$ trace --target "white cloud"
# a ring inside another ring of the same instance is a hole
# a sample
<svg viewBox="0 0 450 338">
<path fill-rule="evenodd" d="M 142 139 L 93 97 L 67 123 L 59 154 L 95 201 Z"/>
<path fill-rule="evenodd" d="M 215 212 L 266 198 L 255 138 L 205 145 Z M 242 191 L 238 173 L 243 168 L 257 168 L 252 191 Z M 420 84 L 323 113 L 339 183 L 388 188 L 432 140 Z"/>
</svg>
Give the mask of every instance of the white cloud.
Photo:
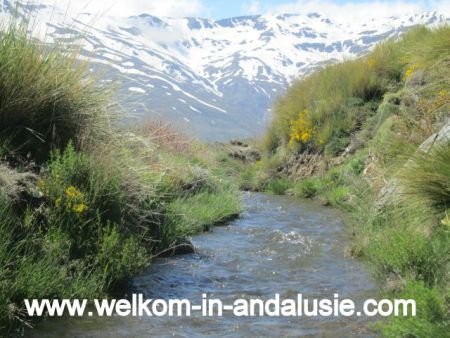
<svg viewBox="0 0 450 338">
<path fill-rule="evenodd" d="M 450 14 L 450 1 L 446 0 L 442 1 L 430 1 L 428 5 L 430 9 L 432 9 L 440 11 L 445 13 Z"/>
<path fill-rule="evenodd" d="M 208 14 L 208 10 L 201 0 L 108 0 L 104 1 L 86 0 L 73 1 L 69 0 L 42 0 L 37 2 L 46 3 L 52 5 L 56 5 L 61 8 L 70 10 L 69 12 L 77 13 L 87 11 L 100 15 L 123 16 L 127 16 L 145 13 L 162 17 L 204 16 Z"/>
<path fill-rule="evenodd" d="M 258 0 L 247 0 L 236 10 L 241 11 L 241 15 L 273 13 L 303 13 L 318 12 L 333 18 L 347 20 L 353 17 L 359 17 L 363 19 L 369 17 L 374 18 L 389 15 L 395 15 L 421 12 L 425 10 L 437 10 L 450 15 L 450 0 L 395 0 L 391 1 L 381 0 L 359 2 L 355 0 L 337 4 L 335 0 L 280 0 L 277 5 L 270 7 L 264 5 Z M 127 16 L 145 13 L 165 17 L 175 17 L 196 16 L 207 17 L 214 13 L 214 5 L 205 6 L 206 0 L 107 0 L 103 1 L 95 0 L 28 0 L 33 3 L 47 3 L 64 9 L 68 8 L 70 13 L 76 13 L 87 11 L 100 15 Z"/>
<path fill-rule="evenodd" d="M 241 8 L 241 12 L 245 15 L 250 15 L 261 14 L 263 11 L 260 2 L 256 0 L 252 0 L 252 1 L 244 3 Z"/>
<path fill-rule="evenodd" d="M 268 12 L 281 13 L 305 13 L 316 12 L 324 14 L 336 19 L 347 19 L 350 17 L 358 17 L 362 19 L 369 17 L 372 18 L 404 14 L 416 13 L 428 10 L 438 10 L 446 13 L 450 13 L 450 3 L 448 0 L 426 1 L 404 1 L 400 0 L 394 1 L 376 1 L 350 2 L 338 4 L 332 1 L 322 0 L 308 0 L 304 1 L 287 2 L 274 7 Z"/>
</svg>

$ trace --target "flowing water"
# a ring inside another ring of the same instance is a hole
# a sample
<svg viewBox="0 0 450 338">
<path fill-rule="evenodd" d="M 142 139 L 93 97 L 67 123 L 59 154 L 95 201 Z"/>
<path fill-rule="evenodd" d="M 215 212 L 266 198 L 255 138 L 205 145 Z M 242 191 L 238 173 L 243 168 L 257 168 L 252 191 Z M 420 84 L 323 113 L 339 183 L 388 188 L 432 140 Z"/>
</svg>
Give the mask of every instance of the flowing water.
<svg viewBox="0 0 450 338">
<path fill-rule="evenodd" d="M 148 298 L 186 298 L 199 305 L 204 292 L 211 298 L 219 298 L 227 305 L 239 298 L 273 298 L 275 293 L 279 293 L 281 298 L 296 298 L 299 292 L 308 298 L 332 298 L 337 292 L 340 299 L 349 298 L 360 304 L 364 299 L 376 297 L 376 287 L 361 262 L 345 257 L 344 252 L 348 241 L 342 221 L 337 211 L 325 208 L 308 201 L 300 201 L 294 198 L 248 193 L 243 196 L 245 211 L 241 217 L 226 226 L 214 228 L 212 232 L 196 236 L 193 240 L 198 252 L 194 254 L 158 259 L 141 275 L 133 280 L 131 292 L 142 293 Z M 361 317 L 235 317 L 225 311 L 223 317 L 201 317 L 200 313 L 193 312 L 193 317 L 144 317 L 140 318 L 126 317 L 98 318 L 94 317 L 51 319 L 41 323 L 31 334 L 35 337 L 162 337 L 168 336 L 185 337 L 209 336 L 244 337 L 284 336 L 295 337 L 371 337 L 375 335 L 367 329 L 369 319 Z"/>
</svg>

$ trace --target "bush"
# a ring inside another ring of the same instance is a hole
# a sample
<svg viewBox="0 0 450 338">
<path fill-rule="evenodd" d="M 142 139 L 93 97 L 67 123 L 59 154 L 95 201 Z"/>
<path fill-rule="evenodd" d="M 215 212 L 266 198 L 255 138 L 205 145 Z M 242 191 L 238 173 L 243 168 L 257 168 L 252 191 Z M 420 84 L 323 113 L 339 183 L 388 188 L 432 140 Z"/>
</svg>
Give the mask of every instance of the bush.
<svg viewBox="0 0 450 338">
<path fill-rule="evenodd" d="M 132 226 L 126 216 L 125 205 L 133 203 L 126 194 L 126 190 L 122 185 L 120 168 L 116 168 L 116 173 L 108 172 L 99 158 L 93 159 L 87 154 L 75 152 L 74 148 L 70 142 L 68 146 L 62 153 L 58 151 L 54 152 L 49 163 L 47 173 L 38 184 L 47 201 L 48 213 L 48 226 L 58 226 L 68 233 L 71 241 L 71 249 L 73 257 L 82 256 L 91 251 L 96 244 L 93 240 L 107 223 L 121 224 L 125 221 L 128 227 Z"/>
<path fill-rule="evenodd" d="M 248 191 L 255 191 L 259 189 L 257 177 L 257 169 L 254 165 L 248 164 L 241 170 L 238 177 L 239 181 L 239 187 L 241 190 Z"/>
<path fill-rule="evenodd" d="M 286 178 L 274 178 L 265 183 L 264 190 L 266 192 L 272 193 L 276 195 L 283 195 L 292 185 L 292 181 Z"/>
<path fill-rule="evenodd" d="M 430 237 L 409 226 L 409 224 L 395 227 L 388 227 L 384 224 L 386 228 L 376 234 L 372 234 L 371 242 L 368 246 L 366 253 L 374 264 L 381 276 L 392 274 L 415 280 L 423 281 L 429 287 L 433 287 L 441 283 L 445 275 L 445 271 L 446 261 L 448 253 L 445 247 L 445 234 L 442 232 L 435 233 Z"/>
<path fill-rule="evenodd" d="M 105 111 L 108 96 L 106 91 L 96 85 L 96 79 L 92 77 L 86 77 L 87 71 L 87 64 L 79 61 L 75 52 L 63 46 L 51 48 L 27 36 L 27 27 L 16 27 L 13 23 L 8 30 L 0 35 L 0 138 L 7 141 L 9 152 L 25 156 L 29 154 L 33 158 L 42 162 L 47 159 L 51 149 L 56 148 L 63 149 L 71 139 L 78 145 L 92 137 L 98 137 L 108 130 L 108 115 Z"/>
<path fill-rule="evenodd" d="M 103 283 L 95 276 L 93 268 L 86 265 L 87 261 L 78 261 L 70 260 L 70 243 L 68 234 L 55 228 L 51 228 L 46 232 L 33 230 L 36 220 L 33 215 L 27 212 L 23 215 L 17 214 L 13 207 L 9 206 L 7 201 L 2 200 L 0 204 L 0 264 L 2 268 L 0 272 L 0 283 L 1 287 L 0 300 L 2 307 L 0 311 L 0 329 L 5 332 L 17 325 L 23 324 L 23 299 L 30 298 L 78 297 L 98 295 L 105 289 Z"/>
<path fill-rule="evenodd" d="M 350 142 L 350 137 L 344 133 L 335 133 L 337 134 L 333 135 L 327 144 L 324 149 L 324 153 L 327 155 L 332 156 L 336 156 L 344 152 L 344 151 L 349 144 Z"/>
<path fill-rule="evenodd" d="M 293 190 L 295 196 L 305 198 L 313 198 L 317 196 L 322 190 L 323 189 L 323 185 L 320 179 L 318 178 L 313 178 L 309 179 L 305 179 L 298 182 L 294 185 Z"/>
<path fill-rule="evenodd" d="M 444 337 L 448 336 L 449 324 L 444 321 L 447 319 L 447 307 L 441 294 L 435 289 L 430 289 L 420 282 L 409 282 L 403 291 L 394 296 L 398 299 L 415 299 L 417 312 L 415 317 L 410 316 L 406 317 L 400 316 L 394 316 L 390 317 L 388 323 L 384 325 L 377 325 L 384 337 Z"/>
<path fill-rule="evenodd" d="M 125 236 L 119 232 L 117 226 L 109 226 L 104 228 L 100 239 L 97 260 L 99 268 L 102 272 L 102 276 L 105 281 L 106 289 L 116 286 L 126 278 L 135 274 L 141 270 L 148 262 L 149 258 L 145 249 L 142 245 L 142 239 L 138 239 L 135 235 Z"/>
<path fill-rule="evenodd" d="M 349 166 L 352 174 L 357 175 L 357 176 L 361 175 L 364 169 L 366 164 L 366 160 L 364 154 L 362 157 L 356 156 L 350 159 L 348 163 Z"/>
<path fill-rule="evenodd" d="M 240 209 L 239 199 L 235 192 L 230 190 L 224 190 L 217 194 L 213 194 L 206 192 L 199 193 L 193 196 L 181 197 L 173 201 L 168 207 L 169 224 L 176 227 L 175 233 L 177 237 L 171 239 L 173 241 L 203 231 L 207 231 L 214 225 L 222 223 L 239 215 Z"/>
<path fill-rule="evenodd" d="M 327 205 L 344 207 L 345 206 L 345 202 L 348 201 L 350 192 L 349 188 L 345 186 L 336 186 L 338 187 L 333 187 L 325 192 L 323 196 L 324 200 L 324 203 Z"/>
</svg>

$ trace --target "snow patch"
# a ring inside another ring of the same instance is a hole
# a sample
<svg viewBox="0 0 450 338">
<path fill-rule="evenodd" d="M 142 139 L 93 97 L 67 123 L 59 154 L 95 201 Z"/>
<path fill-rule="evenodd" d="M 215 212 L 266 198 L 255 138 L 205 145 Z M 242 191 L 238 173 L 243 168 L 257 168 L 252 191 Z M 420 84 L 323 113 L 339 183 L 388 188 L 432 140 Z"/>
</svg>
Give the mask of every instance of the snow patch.
<svg viewBox="0 0 450 338">
<path fill-rule="evenodd" d="M 133 92 L 142 93 L 142 94 L 146 93 L 146 90 L 143 89 L 139 87 L 129 87 L 128 90 Z"/>
</svg>

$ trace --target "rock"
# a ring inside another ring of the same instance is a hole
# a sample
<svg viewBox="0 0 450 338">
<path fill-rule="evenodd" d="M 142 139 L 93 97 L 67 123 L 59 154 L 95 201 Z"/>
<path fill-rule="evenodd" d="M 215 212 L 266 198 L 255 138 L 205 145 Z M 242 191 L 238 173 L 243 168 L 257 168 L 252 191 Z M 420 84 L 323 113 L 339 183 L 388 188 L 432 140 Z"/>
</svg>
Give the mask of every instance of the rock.
<svg viewBox="0 0 450 338">
<path fill-rule="evenodd" d="M 245 148 L 248 147 L 248 144 L 245 143 L 239 140 L 232 140 L 231 139 L 230 144 L 234 146 L 245 147 Z"/>
<path fill-rule="evenodd" d="M 299 154 L 294 155 L 286 161 L 284 165 L 280 169 L 280 173 L 297 179 L 314 176 L 325 173 L 329 166 L 329 164 L 324 158 L 321 154 L 304 152 Z"/>
<path fill-rule="evenodd" d="M 398 198 L 402 193 L 402 188 L 400 183 L 398 179 L 394 178 L 388 180 L 385 185 L 384 185 L 379 192 L 374 204 L 374 207 L 377 212 L 381 212 L 383 208 L 389 205 L 395 204 L 395 202 L 399 200 Z"/>
<path fill-rule="evenodd" d="M 403 193 L 403 190 L 399 179 L 394 177 L 387 181 L 383 187 L 380 191 L 375 202 L 375 210 L 380 211 L 386 206 L 390 204 L 395 204 L 400 198 Z M 428 138 L 418 147 L 418 151 L 427 152 L 431 151 L 434 147 L 445 144 L 446 142 L 450 142 L 450 118 L 445 125 L 436 133 L 435 133 Z M 404 167 L 408 167 L 412 162 L 412 160 L 408 160 L 404 165 Z"/>
<path fill-rule="evenodd" d="M 39 194 L 36 188 L 36 184 L 38 179 L 37 175 L 29 172 L 20 173 L 0 163 L 0 191 L 10 200 L 15 202 L 19 202 L 21 200 L 31 198 L 40 198 Z"/>
<path fill-rule="evenodd" d="M 253 162 L 258 161 L 261 159 L 261 155 L 258 151 L 251 147 L 247 146 L 246 147 L 238 146 L 235 145 L 229 148 L 228 154 L 231 158 L 243 161 L 244 162 Z"/>
<path fill-rule="evenodd" d="M 422 70 L 417 70 L 411 74 L 408 78 L 405 83 L 405 87 L 408 88 L 415 88 L 420 87 L 426 84 L 425 72 Z"/>
<path fill-rule="evenodd" d="M 262 158 L 260 152 L 251 146 L 239 140 L 231 140 L 229 146 L 225 146 L 228 150 L 228 156 L 234 159 L 239 160 L 245 162 L 253 162 L 258 161 Z"/>
<path fill-rule="evenodd" d="M 355 135 L 352 138 L 349 145 L 346 148 L 341 156 L 344 157 L 348 157 L 348 156 L 353 154 L 358 150 L 363 148 L 364 146 L 364 141 L 359 138 L 359 137 Z"/>
<path fill-rule="evenodd" d="M 446 142 L 450 142 L 450 119 L 448 119 L 447 123 L 441 128 L 439 132 L 435 133 L 432 135 L 419 146 L 419 150 L 426 152 L 429 152 L 433 147 L 441 145 L 445 143 Z"/>
</svg>

